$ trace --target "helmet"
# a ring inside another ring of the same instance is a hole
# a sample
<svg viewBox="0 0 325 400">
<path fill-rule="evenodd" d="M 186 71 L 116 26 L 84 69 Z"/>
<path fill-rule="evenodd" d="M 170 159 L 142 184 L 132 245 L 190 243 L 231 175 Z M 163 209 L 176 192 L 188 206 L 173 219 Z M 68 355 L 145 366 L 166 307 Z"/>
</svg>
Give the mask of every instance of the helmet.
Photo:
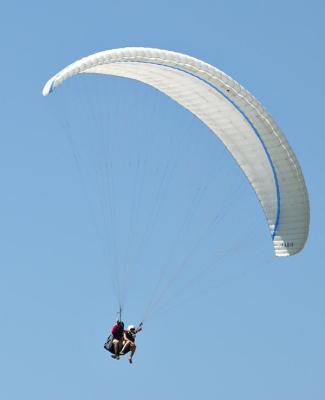
<svg viewBox="0 0 325 400">
<path fill-rule="evenodd" d="M 128 331 L 135 330 L 135 326 L 133 325 L 129 325 L 127 329 Z"/>
<path fill-rule="evenodd" d="M 117 325 L 122 326 L 120 327 L 124 328 L 124 323 L 121 321 L 117 321 Z"/>
</svg>

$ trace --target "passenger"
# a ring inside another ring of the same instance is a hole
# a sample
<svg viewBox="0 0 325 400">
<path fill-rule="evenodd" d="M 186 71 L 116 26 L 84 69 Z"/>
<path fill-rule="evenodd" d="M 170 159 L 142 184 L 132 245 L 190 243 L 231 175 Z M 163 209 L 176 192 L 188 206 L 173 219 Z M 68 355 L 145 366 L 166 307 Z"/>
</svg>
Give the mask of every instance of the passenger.
<svg viewBox="0 0 325 400">
<path fill-rule="evenodd" d="M 131 350 L 131 354 L 128 359 L 131 364 L 132 364 L 133 360 L 132 361 L 135 352 L 136 350 L 136 343 L 135 345 L 136 334 L 142 330 L 142 322 L 138 328 L 137 328 L 133 325 L 128 326 L 127 330 L 125 331 L 124 332 L 124 336 L 123 347 L 120 353 L 122 355 L 127 353 Z"/>
</svg>

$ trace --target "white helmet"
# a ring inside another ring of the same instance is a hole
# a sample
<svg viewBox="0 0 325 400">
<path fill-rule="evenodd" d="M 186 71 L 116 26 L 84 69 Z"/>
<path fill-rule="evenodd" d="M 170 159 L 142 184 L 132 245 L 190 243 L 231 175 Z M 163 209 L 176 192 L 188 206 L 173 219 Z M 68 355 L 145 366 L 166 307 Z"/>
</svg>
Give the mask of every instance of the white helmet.
<svg viewBox="0 0 325 400">
<path fill-rule="evenodd" d="M 135 326 L 133 325 L 129 325 L 127 329 L 129 331 L 136 329 L 135 328 Z"/>
</svg>

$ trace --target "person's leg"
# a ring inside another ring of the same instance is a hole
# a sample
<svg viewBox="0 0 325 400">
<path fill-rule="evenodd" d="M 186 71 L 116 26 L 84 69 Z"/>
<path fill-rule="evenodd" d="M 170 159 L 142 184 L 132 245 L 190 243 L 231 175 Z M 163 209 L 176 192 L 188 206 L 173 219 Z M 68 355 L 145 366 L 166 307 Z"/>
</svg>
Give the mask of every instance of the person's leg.
<svg viewBox="0 0 325 400">
<path fill-rule="evenodd" d="M 130 345 L 131 349 L 131 354 L 129 358 L 129 362 L 132 363 L 132 361 L 134 354 L 136 350 L 136 346 L 133 342 L 131 346 Z"/>
<path fill-rule="evenodd" d="M 119 340 L 115 339 L 113 341 L 114 348 L 114 352 L 115 354 L 111 356 L 114 358 L 119 359 Z"/>
<path fill-rule="evenodd" d="M 124 354 L 128 353 L 128 352 L 130 348 L 130 343 L 129 341 L 125 341 L 122 349 L 120 353 L 120 354 Z"/>
</svg>

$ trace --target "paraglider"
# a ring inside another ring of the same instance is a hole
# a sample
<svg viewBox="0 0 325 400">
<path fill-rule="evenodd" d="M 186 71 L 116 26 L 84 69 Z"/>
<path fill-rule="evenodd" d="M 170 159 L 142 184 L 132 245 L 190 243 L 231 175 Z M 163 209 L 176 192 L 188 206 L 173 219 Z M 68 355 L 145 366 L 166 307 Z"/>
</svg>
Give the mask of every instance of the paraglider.
<svg viewBox="0 0 325 400">
<path fill-rule="evenodd" d="M 124 332 L 123 343 L 123 347 L 120 353 L 122 355 L 127 354 L 128 352 L 132 352 L 131 353 L 128 359 L 130 364 L 132 364 L 134 355 L 136 350 L 136 346 L 135 341 L 137 333 L 139 333 L 142 329 L 142 322 L 137 329 L 134 325 L 129 325 L 128 327 Z"/>
<path fill-rule="evenodd" d="M 113 358 L 118 359 L 122 348 L 123 346 L 124 324 L 123 322 L 118 320 L 114 326 L 112 328 L 112 342 L 114 353 L 112 356 Z"/>
<path fill-rule="evenodd" d="M 104 348 L 108 351 L 112 353 L 112 358 L 119 360 L 121 355 L 122 356 L 126 354 L 131 353 L 128 359 L 129 363 L 132 364 L 134 355 L 136 350 L 136 346 L 135 342 L 136 336 L 143 328 L 143 323 L 140 323 L 137 328 L 133 325 L 129 325 L 125 331 L 123 321 L 117 320 L 115 325 L 112 328 L 111 334 L 109 336 L 104 345 Z"/>
<path fill-rule="evenodd" d="M 43 87 L 43 95 L 47 96 L 67 80 L 78 74 L 86 74 L 110 75 L 128 78 L 142 82 L 157 89 L 174 100 L 201 120 L 224 145 L 245 175 L 256 194 L 264 213 L 276 256 L 280 257 L 291 256 L 301 251 L 307 240 L 309 228 L 309 203 L 308 194 L 301 168 L 295 154 L 275 121 L 265 109 L 244 87 L 220 70 L 198 59 L 179 53 L 157 49 L 131 47 L 100 52 L 81 59 L 66 67 L 51 78 Z M 136 328 L 131 324 L 125 332 L 124 325 L 120 318 L 112 329 L 112 333 L 104 347 L 111 352 L 113 358 L 118 359 L 122 355 L 131 352 L 129 362 L 132 363 L 132 358 L 136 348 L 135 337 L 142 327 Z M 259 246 L 258 242 L 254 241 L 248 245 L 253 249 Z M 106 159 L 103 169 L 108 178 Z M 157 304 L 152 300 L 152 308 Z"/>
</svg>

